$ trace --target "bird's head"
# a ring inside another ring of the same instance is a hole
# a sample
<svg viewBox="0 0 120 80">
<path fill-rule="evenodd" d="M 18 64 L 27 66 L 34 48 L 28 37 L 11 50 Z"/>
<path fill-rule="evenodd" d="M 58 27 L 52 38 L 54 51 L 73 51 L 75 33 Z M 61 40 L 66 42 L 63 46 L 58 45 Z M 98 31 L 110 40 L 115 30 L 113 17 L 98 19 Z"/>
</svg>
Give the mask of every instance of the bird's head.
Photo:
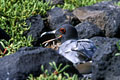
<svg viewBox="0 0 120 80">
<path fill-rule="evenodd" d="M 55 37 L 57 38 L 54 38 L 60 40 L 62 43 L 66 41 L 67 40 L 74 39 L 78 39 L 78 36 L 77 31 L 73 26 L 68 24 L 64 24 L 63 26 L 53 31 L 47 32 L 42 33 L 41 36 L 42 38 L 43 35 L 50 34 L 55 34 Z"/>
</svg>

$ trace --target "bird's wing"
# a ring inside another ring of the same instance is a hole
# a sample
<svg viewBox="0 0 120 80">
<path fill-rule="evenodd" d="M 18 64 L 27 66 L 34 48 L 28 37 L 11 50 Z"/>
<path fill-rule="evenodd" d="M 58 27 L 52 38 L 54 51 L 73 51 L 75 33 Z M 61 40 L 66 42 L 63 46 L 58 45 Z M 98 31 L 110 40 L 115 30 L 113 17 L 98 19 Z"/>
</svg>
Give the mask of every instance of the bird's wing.
<svg viewBox="0 0 120 80">
<path fill-rule="evenodd" d="M 75 51 L 82 53 L 83 54 L 79 54 L 83 56 L 84 56 L 89 59 L 91 59 L 96 49 L 96 47 L 92 41 L 88 39 L 79 39 L 81 40 L 77 40 L 76 43 L 76 47 L 73 47 L 72 50 Z"/>
<path fill-rule="evenodd" d="M 73 40 L 69 40 L 67 41 L 66 41 L 63 43 L 62 44 L 59 48 L 59 53 L 61 54 L 64 53 L 62 54 L 67 53 L 71 52 L 71 47 L 76 47 L 74 44 L 75 41 Z"/>
<path fill-rule="evenodd" d="M 78 63 L 82 61 L 87 61 L 88 58 L 88 60 L 92 58 L 92 56 L 94 53 L 96 47 L 95 46 L 91 40 L 86 39 L 82 39 L 80 40 L 69 40 L 63 43 L 59 48 L 59 54 L 61 54 L 62 55 L 73 63 L 76 64 L 74 63 Z"/>
<path fill-rule="evenodd" d="M 73 63 L 76 64 L 74 63 L 79 63 L 80 61 L 79 57 L 78 59 L 79 54 L 78 56 L 77 52 L 71 50 L 72 47 L 77 47 L 75 45 L 75 41 L 73 40 L 69 40 L 65 42 L 59 47 L 59 54 L 60 54 L 69 60 Z"/>
</svg>

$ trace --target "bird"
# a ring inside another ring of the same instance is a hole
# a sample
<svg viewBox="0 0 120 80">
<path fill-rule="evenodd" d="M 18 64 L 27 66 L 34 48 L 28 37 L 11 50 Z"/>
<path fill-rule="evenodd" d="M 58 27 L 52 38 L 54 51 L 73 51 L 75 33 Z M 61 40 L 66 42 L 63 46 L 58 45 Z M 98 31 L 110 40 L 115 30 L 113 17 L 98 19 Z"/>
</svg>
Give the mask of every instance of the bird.
<svg viewBox="0 0 120 80">
<path fill-rule="evenodd" d="M 93 41 L 89 39 L 78 39 L 78 34 L 76 28 L 69 24 L 65 24 L 63 25 L 57 29 L 49 32 L 45 32 L 41 34 L 41 37 L 47 34 L 55 34 L 55 36 L 56 38 L 43 42 L 43 44 L 48 43 L 54 40 L 58 40 L 61 41 L 62 44 L 59 46 L 58 53 L 63 56 L 67 59 L 72 62 L 76 69 L 82 74 L 86 74 L 91 72 L 92 62 L 92 57 L 96 50 L 96 47 Z"/>
<path fill-rule="evenodd" d="M 11 40 L 10 39 L 10 36 L 2 29 L 0 27 L 0 40 L 3 39 L 7 41 Z M 0 53 L 3 53 L 1 52 L 5 53 L 6 52 L 6 48 L 5 50 L 0 42 Z"/>
</svg>

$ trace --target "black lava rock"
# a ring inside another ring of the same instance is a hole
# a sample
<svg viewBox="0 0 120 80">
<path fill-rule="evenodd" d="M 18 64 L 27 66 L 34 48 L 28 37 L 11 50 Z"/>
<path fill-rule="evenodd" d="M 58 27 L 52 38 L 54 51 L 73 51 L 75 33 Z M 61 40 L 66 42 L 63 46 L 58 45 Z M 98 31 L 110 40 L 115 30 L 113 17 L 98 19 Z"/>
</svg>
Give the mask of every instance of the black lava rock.
<svg viewBox="0 0 120 80">
<path fill-rule="evenodd" d="M 32 35 L 33 38 L 37 41 L 40 36 L 41 33 L 44 27 L 43 21 L 40 15 L 34 15 L 36 16 L 32 16 L 28 18 L 27 18 L 26 22 L 30 27 L 30 29 L 28 31 L 24 32 L 24 36 L 25 35 L 27 36 Z"/>
<path fill-rule="evenodd" d="M 103 32 L 102 34 L 101 28 L 100 30 L 95 24 L 88 22 L 85 22 L 81 23 L 74 27 L 76 28 L 78 33 L 78 37 L 79 39 L 84 38 L 90 38 L 96 36 L 102 36 Z"/>
<path fill-rule="evenodd" d="M 60 8 L 56 7 L 55 8 L 50 10 L 49 12 L 48 10 L 48 21 L 50 25 L 49 26 L 51 30 L 52 28 L 52 30 L 57 28 L 58 26 L 59 25 L 67 23 L 70 23 L 66 20 L 68 19 L 66 18 L 64 10 Z"/>
<path fill-rule="evenodd" d="M 116 37 L 120 38 L 120 30 L 119 32 L 120 28 L 120 15 L 119 17 L 120 12 L 120 8 L 118 6 L 117 7 L 113 1 L 104 1 L 99 3 L 98 3 L 94 5 L 85 7 L 81 7 L 77 9 L 74 10 L 73 13 L 81 22 L 88 21 L 93 23 L 97 25 L 98 25 L 99 28 L 103 31 L 105 36 L 108 37 Z"/>
<path fill-rule="evenodd" d="M 50 3 L 52 5 L 64 4 L 64 0 L 43 0 L 46 2 Z"/>
<path fill-rule="evenodd" d="M 34 76 L 38 76 L 42 73 L 43 73 L 41 69 L 41 65 L 43 65 L 45 69 L 47 69 L 50 73 L 50 71 L 53 72 L 54 70 L 49 64 L 49 62 L 51 62 L 55 61 L 57 65 L 58 66 L 61 62 L 63 65 L 63 66 L 67 65 L 67 64 L 71 66 L 69 68 L 64 71 L 68 72 L 71 75 L 75 74 L 74 73 L 78 74 L 78 72 L 73 66 L 71 62 L 66 59 L 62 56 L 57 53 L 57 52 L 53 50 L 48 48 L 36 47 L 26 47 L 19 49 L 17 52 L 8 56 L 6 56 L 2 58 L 0 58 L 0 80 L 26 80 L 26 78 L 27 78 L 29 74 L 33 74 Z"/>
<path fill-rule="evenodd" d="M 94 41 L 94 42 L 96 45 L 98 47 L 103 44 L 104 44 L 104 45 L 109 43 L 116 44 L 119 40 L 119 38 L 114 38 L 102 37 L 92 37 L 91 40 Z M 101 48 L 101 50 L 102 50 L 102 49 Z"/>
<path fill-rule="evenodd" d="M 99 10 L 97 11 L 101 10 L 105 11 L 106 13 L 106 11 L 117 10 L 119 11 L 119 7 L 115 5 L 114 1 L 104 1 L 100 2 L 91 6 L 84 7 L 87 9 L 89 8 L 91 10 Z"/>
<path fill-rule="evenodd" d="M 120 8 L 119 7 L 115 5 L 115 3 L 111 1 L 112 2 L 105 2 L 99 3 L 93 6 L 95 8 L 98 10 L 98 9 L 103 10 L 104 10 L 104 11 L 106 15 L 105 20 L 107 21 L 105 25 L 105 35 L 108 37 L 114 37 L 115 36 L 120 37 L 119 34 L 120 26 L 119 28 L 120 25 L 120 21 L 119 23 L 120 19 L 119 15 L 120 13 Z"/>
<path fill-rule="evenodd" d="M 93 57 L 93 71 L 92 80 L 119 80 L 120 78 L 120 71 L 119 73 L 120 66 L 119 64 L 120 56 L 116 56 L 115 54 L 116 54 L 118 50 L 117 49 L 116 44 L 119 39 L 115 38 L 109 38 L 99 37 L 95 37 L 91 39 L 95 42 L 96 46 L 97 44 L 97 49 Z"/>
</svg>

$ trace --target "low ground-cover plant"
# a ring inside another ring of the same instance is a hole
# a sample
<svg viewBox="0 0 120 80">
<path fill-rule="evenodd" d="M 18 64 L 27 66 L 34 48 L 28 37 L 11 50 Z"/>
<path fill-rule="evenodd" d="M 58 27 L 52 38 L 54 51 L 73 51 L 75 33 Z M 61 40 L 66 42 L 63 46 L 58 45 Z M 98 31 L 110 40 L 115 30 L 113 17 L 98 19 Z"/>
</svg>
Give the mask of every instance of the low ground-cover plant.
<svg viewBox="0 0 120 80">
<path fill-rule="evenodd" d="M 99 2 L 103 1 L 105 0 L 64 0 L 65 2 L 63 6 L 61 6 L 65 9 L 73 10 L 74 9 L 79 7 L 88 6 L 92 5 Z"/>
<path fill-rule="evenodd" d="M 0 0 L 0 28 L 4 29 L 11 37 L 10 41 L 8 42 L 2 41 L 4 40 L 0 41 L 4 44 L 6 44 L 5 46 L 7 49 L 9 45 L 10 50 L 9 48 L 9 54 L 13 53 L 21 47 L 26 46 L 33 46 L 31 45 L 31 41 L 33 41 L 32 35 L 27 38 L 28 37 L 23 36 L 23 32 L 29 29 L 31 27 L 29 26 L 30 27 L 27 26 L 25 21 L 26 19 L 27 18 L 33 15 L 40 14 L 42 16 L 44 16 L 46 14 L 47 10 L 51 9 L 53 7 L 48 5 L 50 4 L 48 3 L 44 3 L 43 0 Z"/>
<path fill-rule="evenodd" d="M 116 4 L 115 2 L 115 5 L 120 6 L 120 2 L 119 0 Z"/>
<path fill-rule="evenodd" d="M 61 65 L 62 67 L 62 63 L 57 67 L 55 63 L 56 62 L 48 63 L 51 64 L 49 65 L 53 67 L 55 71 L 50 73 L 48 73 L 48 71 L 44 69 L 44 67 L 42 64 L 41 69 L 43 71 L 43 75 L 42 73 L 39 77 L 34 78 L 33 75 L 30 75 L 28 78 L 28 80 L 79 80 L 77 75 L 75 74 L 71 77 L 69 74 L 64 72 L 65 69 L 69 67 L 69 65 L 64 66 L 62 69 Z M 63 73 L 63 74 L 62 75 L 62 73 Z"/>
</svg>

